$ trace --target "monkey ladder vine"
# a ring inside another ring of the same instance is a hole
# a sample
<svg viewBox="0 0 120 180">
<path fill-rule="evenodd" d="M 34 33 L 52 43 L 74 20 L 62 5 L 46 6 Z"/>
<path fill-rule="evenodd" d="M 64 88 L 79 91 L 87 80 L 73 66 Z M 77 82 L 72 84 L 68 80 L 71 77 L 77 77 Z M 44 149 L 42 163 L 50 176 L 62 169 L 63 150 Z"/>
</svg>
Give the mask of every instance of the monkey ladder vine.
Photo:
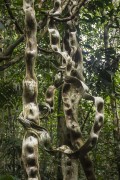
<svg viewBox="0 0 120 180">
<path fill-rule="evenodd" d="M 72 156 L 77 158 L 81 160 L 81 163 L 86 160 L 88 152 L 93 149 L 97 142 L 101 128 L 103 124 L 104 117 L 103 113 L 104 103 L 103 99 L 100 97 L 95 97 L 90 94 L 87 86 L 84 81 L 83 72 L 83 61 L 81 48 L 79 46 L 76 33 L 77 17 L 79 10 L 87 1 L 85 0 L 78 1 L 78 0 L 71 1 L 65 0 L 54 0 L 54 5 L 53 9 L 47 12 L 47 23 L 50 41 L 50 46 L 54 53 L 58 54 L 61 58 L 61 62 L 58 68 L 58 74 L 56 74 L 54 84 L 48 87 L 46 94 L 45 100 L 46 102 L 44 103 L 48 110 L 47 116 L 54 110 L 54 92 L 60 87 L 62 87 L 62 93 L 63 109 L 65 118 L 65 123 L 68 134 L 70 144 L 64 144 L 57 148 L 53 148 L 50 141 L 50 137 L 48 131 L 44 128 L 39 125 L 39 114 L 40 114 L 37 101 L 38 91 L 38 82 L 35 73 L 35 64 L 37 53 L 37 39 L 36 41 L 37 25 L 35 15 L 34 4 L 34 0 L 23 0 L 23 8 L 25 15 L 26 44 L 25 53 L 26 74 L 23 83 L 23 110 L 20 115 L 19 118 L 20 123 L 25 127 L 25 133 L 22 146 L 22 159 L 27 179 L 29 180 L 33 179 L 36 180 L 40 180 L 38 154 L 38 144 L 42 145 L 47 152 L 55 153 L 60 152 L 68 156 Z M 78 111 L 79 103 L 82 98 L 93 101 L 96 109 L 95 115 L 95 119 L 88 138 L 84 143 L 82 139 L 82 135 L 78 121 Z M 56 21 L 64 21 L 65 25 L 65 32 L 63 40 L 63 46 L 61 46 L 61 38 L 59 32 L 56 25 Z M 65 9 L 68 13 L 68 17 L 60 18 Z M 96 179 L 93 177 L 89 178 L 90 179 Z"/>
</svg>

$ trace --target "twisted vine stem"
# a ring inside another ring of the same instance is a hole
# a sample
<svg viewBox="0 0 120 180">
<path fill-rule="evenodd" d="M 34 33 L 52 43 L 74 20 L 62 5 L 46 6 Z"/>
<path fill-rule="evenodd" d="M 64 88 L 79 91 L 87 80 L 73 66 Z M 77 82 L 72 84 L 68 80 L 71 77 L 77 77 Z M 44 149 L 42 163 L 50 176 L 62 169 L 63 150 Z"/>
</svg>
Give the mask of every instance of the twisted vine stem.
<svg viewBox="0 0 120 180">
<path fill-rule="evenodd" d="M 67 27 L 68 31 L 66 33 L 66 38 L 64 42 L 64 46 L 65 46 L 63 51 L 61 50 L 60 41 L 60 36 L 59 32 L 56 27 L 53 19 L 52 18 L 49 22 L 49 27 L 48 29 L 50 37 L 50 44 L 52 49 L 56 52 L 61 55 L 63 59 L 62 64 L 62 69 L 64 69 L 63 78 L 64 79 L 62 96 L 63 102 L 63 107 L 65 115 L 66 125 L 70 132 L 71 144 L 71 148 L 65 145 L 61 147 L 57 148 L 57 150 L 67 154 L 75 154 L 79 152 L 79 154 L 85 154 L 91 150 L 95 145 L 97 141 L 103 122 L 104 117 L 103 114 L 103 110 L 104 102 L 102 98 L 98 97 L 94 97 L 90 95 L 88 95 L 90 100 L 93 100 L 95 104 L 96 109 L 95 120 L 88 139 L 83 145 L 81 142 L 81 138 L 82 136 L 78 122 L 77 112 L 80 99 L 86 96 L 86 92 L 88 91 L 88 87 L 85 85 L 83 76 L 82 75 L 82 57 L 81 50 L 78 45 L 76 35 L 75 27 L 75 23 L 74 21 L 70 21 L 67 23 Z M 70 3 L 68 7 L 70 14 L 74 13 L 79 5 L 80 5 L 80 2 L 76 1 L 71 5 Z M 62 10 L 60 0 L 57 7 L 56 12 L 54 10 L 54 15 L 58 14 L 58 12 L 61 13 L 60 8 Z"/>
<path fill-rule="evenodd" d="M 34 5 L 34 0 L 23 0 L 23 9 L 25 13 L 25 18 L 26 38 L 25 61 L 26 65 L 26 75 L 23 81 L 23 112 L 20 114 L 19 119 L 26 129 L 26 130 L 23 141 L 22 148 L 22 158 L 24 166 L 26 173 L 26 178 L 29 180 L 33 179 L 38 180 L 40 180 L 39 168 L 38 157 L 38 138 L 37 134 L 31 127 L 31 123 L 37 125 L 39 125 L 39 110 L 37 102 L 38 88 L 38 84 L 34 69 L 37 52 L 37 43 L 36 39 L 37 25 L 35 16 Z"/>
<path fill-rule="evenodd" d="M 26 131 L 23 141 L 22 152 L 22 157 L 28 180 L 29 179 L 40 179 L 38 157 L 38 143 L 42 144 L 45 150 L 49 152 L 61 152 L 68 155 L 74 155 L 78 157 L 82 157 L 82 155 L 86 155 L 96 144 L 103 122 L 104 118 L 103 114 L 104 102 L 101 97 L 94 97 L 86 92 L 89 90 L 84 81 L 83 72 L 83 62 L 81 50 L 78 44 L 76 36 L 75 24 L 75 20 L 71 20 L 67 22 L 65 35 L 64 42 L 64 47 L 62 51 L 61 44 L 60 35 L 55 24 L 55 20 L 52 18 L 59 16 L 66 7 L 67 5 L 70 17 L 74 14 L 84 1 L 66 1 L 54 0 L 54 8 L 50 11 L 50 15 L 48 23 L 48 30 L 50 38 L 50 44 L 53 51 L 59 54 L 62 58 L 61 65 L 59 68 L 63 73 L 63 78 L 59 75 L 57 75 L 58 79 L 56 79 L 55 83 L 49 87 L 46 93 L 46 101 L 45 105 L 48 111 L 47 116 L 54 110 L 54 92 L 57 87 L 62 86 L 62 90 L 63 110 L 64 110 L 66 126 L 69 132 L 70 140 L 71 143 L 70 146 L 66 145 L 62 145 L 61 147 L 55 148 L 52 147 L 50 141 L 50 137 L 46 129 L 39 126 L 39 110 L 37 102 L 38 89 L 38 85 L 36 76 L 34 71 L 35 61 L 37 53 L 37 46 L 36 37 L 37 25 L 35 17 L 34 4 L 34 0 L 23 0 L 23 7 L 25 14 L 26 38 L 26 49 L 25 53 L 26 71 L 26 75 L 23 81 L 23 112 L 20 114 L 19 119 L 21 123 L 24 127 Z M 85 143 L 83 143 L 82 138 L 80 127 L 78 123 L 78 107 L 79 103 L 82 98 L 93 101 L 95 105 L 96 111 L 95 116 L 95 120 L 93 125 L 89 136 Z"/>
<path fill-rule="evenodd" d="M 48 29 L 50 37 L 50 44 L 53 50 L 54 51 L 61 55 L 63 59 L 61 68 L 64 70 L 63 76 L 62 89 L 62 93 L 63 107 L 65 115 L 66 123 L 67 128 L 70 130 L 71 138 L 72 149 L 66 145 L 56 148 L 48 149 L 48 151 L 53 151 L 55 152 L 60 151 L 66 154 L 76 154 L 77 152 L 85 154 L 94 147 L 98 138 L 100 130 L 103 124 L 103 118 L 104 120 L 103 111 L 104 102 L 102 98 L 98 97 L 94 97 L 86 93 L 88 90 L 88 88 L 84 82 L 84 79 L 82 73 L 82 57 L 81 50 L 78 45 L 76 36 L 76 32 L 74 26 L 73 27 L 74 22 L 70 21 L 67 24 L 69 31 L 66 32 L 67 35 L 64 44 L 64 51 L 61 50 L 60 41 L 60 37 L 59 32 L 55 26 L 52 18 L 49 22 L 49 27 Z M 95 121 L 91 130 L 90 135 L 88 139 L 85 143 L 81 145 L 81 139 L 82 135 L 80 129 L 77 118 L 78 105 L 81 98 L 86 98 L 86 99 L 94 101 L 96 109 Z M 33 68 L 31 71 L 29 64 L 26 57 L 26 66 L 28 62 L 26 77 L 23 83 L 24 90 L 23 93 L 23 100 L 27 105 L 26 109 L 30 109 L 29 104 L 33 98 L 35 103 L 31 105 L 36 108 L 37 115 L 36 115 L 34 120 L 30 113 L 30 117 L 24 115 L 24 119 L 30 121 L 39 122 L 35 120 L 37 119 L 38 121 L 39 112 L 38 108 L 35 104 L 37 95 L 37 81 L 33 72 Z M 56 85 L 51 85 L 48 89 L 46 93 L 46 101 L 48 110 L 51 112 L 53 111 L 54 96 L 54 92 L 56 88 Z M 41 130 L 41 134 L 43 131 L 47 134 L 47 130 L 43 128 L 38 125 L 37 131 Z M 60 12 L 60 6 L 55 10 Z M 23 114 L 25 114 L 26 110 L 23 110 Z M 28 54 L 28 58 L 30 55 L 30 50 Z M 27 90 L 27 99 L 26 96 L 26 88 Z M 32 61 L 32 65 L 34 68 L 34 64 Z M 40 141 L 48 141 L 44 139 Z M 29 121 L 30 128 L 32 128 L 30 123 Z M 49 140 L 50 139 L 48 134 L 47 136 Z M 30 92 L 28 91 L 30 85 Z M 25 126 L 28 124 L 24 122 Z M 28 96 L 29 92 L 31 97 Z M 20 122 L 23 124 L 23 121 Z M 19 118 L 20 120 L 23 118 Z"/>
</svg>

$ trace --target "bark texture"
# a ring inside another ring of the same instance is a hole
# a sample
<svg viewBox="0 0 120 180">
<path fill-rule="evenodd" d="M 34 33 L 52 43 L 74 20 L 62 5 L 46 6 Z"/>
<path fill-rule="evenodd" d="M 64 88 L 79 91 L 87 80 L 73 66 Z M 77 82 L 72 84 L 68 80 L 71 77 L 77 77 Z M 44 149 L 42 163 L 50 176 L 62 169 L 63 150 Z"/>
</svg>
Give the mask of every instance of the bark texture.
<svg viewBox="0 0 120 180">
<path fill-rule="evenodd" d="M 94 171 L 93 168 L 92 163 L 87 155 L 87 154 L 95 145 L 97 141 L 99 134 L 101 128 L 103 124 L 103 108 L 104 102 L 102 98 L 98 97 L 94 97 L 87 93 L 88 89 L 84 82 L 83 71 L 83 62 L 82 56 L 81 49 L 78 44 L 76 34 L 76 19 L 68 21 L 66 25 L 66 29 L 64 41 L 64 46 L 63 51 L 61 48 L 60 35 L 55 24 L 53 18 L 49 18 L 49 26 L 48 30 L 50 35 L 50 40 L 51 48 L 62 57 L 62 61 L 59 69 L 61 69 L 63 73 L 62 98 L 63 102 L 63 108 L 65 116 L 66 132 L 67 137 L 64 145 L 56 149 L 68 155 L 73 154 L 77 157 L 75 158 L 70 158 L 64 155 L 63 155 L 62 159 L 63 175 L 63 179 L 67 180 L 68 179 L 78 179 L 77 170 L 77 163 L 79 158 L 83 166 L 87 179 L 95 179 Z M 95 120 L 92 128 L 91 129 L 90 135 L 85 143 L 83 142 L 80 127 L 78 123 L 78 108 L 79 103 L 82 98 L 84 98 L 87 100 L 92 100 L 95 104 L 96 109 Z M 72 17 L 84 3 L 86 1 L 71 1 L 67 4 L 67 8 L 68 15 Z M 55 17 L 60 15 L 64 9 L 62 5 L 62 1 L 54 1 L 58 4 L 50 11 L 50 14 L 56 20 L 61 20 Z M 76 169 L 76 171 L 73 170 Z"/>
<path fill-rule="evenodd" d="M 26 178 L 29 180 L 40 180 L 39 168 L 38 155 L 38 137 L 36 132 L 32 130 L 29 126 L 30 122 L 39 125 L 39 110 L 37 102 L 38 88 L 38 84 L 36 76 L 34 71 L 35 65 L 35 61 L 37 53 L 37 43 L 36 39 L 37 25 L 35 16 L 34 5 L 34 0 L 23 0 L 23 9 L 25 13 L 25 19 L 26 39 L 25 59 L 26 67 L 26 75 L 23 81 L 23 111 L 21 114 L 19 119 L 26 121 L 26 125 L 25 127 L 26 131 L 24 137 L 22 147 L 22 159 L 26 173 Z M 28 125 L 27 123 L 28 120 Z"/>
</svg>

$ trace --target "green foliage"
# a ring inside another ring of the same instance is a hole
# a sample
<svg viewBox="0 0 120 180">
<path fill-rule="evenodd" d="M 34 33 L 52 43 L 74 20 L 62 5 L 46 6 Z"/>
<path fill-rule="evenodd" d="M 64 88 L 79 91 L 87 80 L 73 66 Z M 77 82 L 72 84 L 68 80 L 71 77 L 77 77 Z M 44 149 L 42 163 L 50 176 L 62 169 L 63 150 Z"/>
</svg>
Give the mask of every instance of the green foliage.
<svg viewBox="0 0 120 180">
<path fill-rule="evenodd" d="M 9 175 L 0 175 L 0 180 L 15 180 L 15 178 L 13 176 Z"/>
</svg>

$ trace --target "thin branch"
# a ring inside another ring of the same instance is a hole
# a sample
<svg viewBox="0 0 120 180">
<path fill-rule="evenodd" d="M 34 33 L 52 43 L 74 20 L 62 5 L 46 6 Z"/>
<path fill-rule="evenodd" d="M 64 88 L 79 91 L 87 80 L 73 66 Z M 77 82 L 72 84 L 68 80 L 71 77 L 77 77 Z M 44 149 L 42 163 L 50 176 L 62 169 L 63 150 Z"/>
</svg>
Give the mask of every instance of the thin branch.
<svg viewBox="0 0 120 180">
<path fill-rule="evenodd" d="M 0 66 L 0 71 L 2 71 L 6 69 L 12 65 L 20 61 L 23 57 L 23 56 L 19 57 L 18 57 L 5 64 L 2 66 Z"/>
<path fill-rule="evenodd" d="M 8 47 L 4 53 L 5 56 L 11 55 L 16 46 L 18 46 L 24 39 L 24 35 L 23 35 L 12 44 Z"/>
<path fill-rule="evenodd" d="M 54 20 L 61 22 L 66 22 L 71 20 L 75 18 L 76 14 L 72 14 L 74 15 L 64 18 L 52 17 Z"/>
<path fill-rule="evenodd" d="M 3 62 L 4 60 L 8 60 L 6 61 L 10 60 L 13 50 L 24 40 L 24 35 L 23 35 L 18 39 L 13 43 L 14 44 L 9 45 L 7 49 L 2 53 L 0 53 L 0 62 Z"/>
<path fill-rule="evenodd" d="M 60 22 L 64 22 L 69 21 L 75 18 L 77 14 L 78 14 L 81 7 L 85 5 L 85 2 L 86 4 L 88 0 L 84 0 L 81 2 L 80 3 L 77 8 L 75 12 L 73 12 L 75 13 L 71 15 L 71 16 L 63 18 L 56 17 L 51 15 L 49 16 L 52 16 L 53 19 L 59 21 Z"/>
<path fill-rule="evenodd" d="M 20 33 L 23 34 L 23 32 L 19 25 L 17 20 L 15 18 L 10 8 L 9 4 L 9 0 L 4 0 L 8 13 L 10 16 L 10 17 L 13 21 L 13 22 Z"/>
<path fill-rule="evenodd" d="M 56 53 L 53 51 L 49 51 L 49 50 L 38 47 L 38 50 L 49 54 L 50 53 Z"/>
<path fill-rule="evenodd" d="M 10 59 L 10 56 L 0 55 L 0 62 L 3 62 L 1 61 L 8 59 L 6 60 Z"/>
</svg>

